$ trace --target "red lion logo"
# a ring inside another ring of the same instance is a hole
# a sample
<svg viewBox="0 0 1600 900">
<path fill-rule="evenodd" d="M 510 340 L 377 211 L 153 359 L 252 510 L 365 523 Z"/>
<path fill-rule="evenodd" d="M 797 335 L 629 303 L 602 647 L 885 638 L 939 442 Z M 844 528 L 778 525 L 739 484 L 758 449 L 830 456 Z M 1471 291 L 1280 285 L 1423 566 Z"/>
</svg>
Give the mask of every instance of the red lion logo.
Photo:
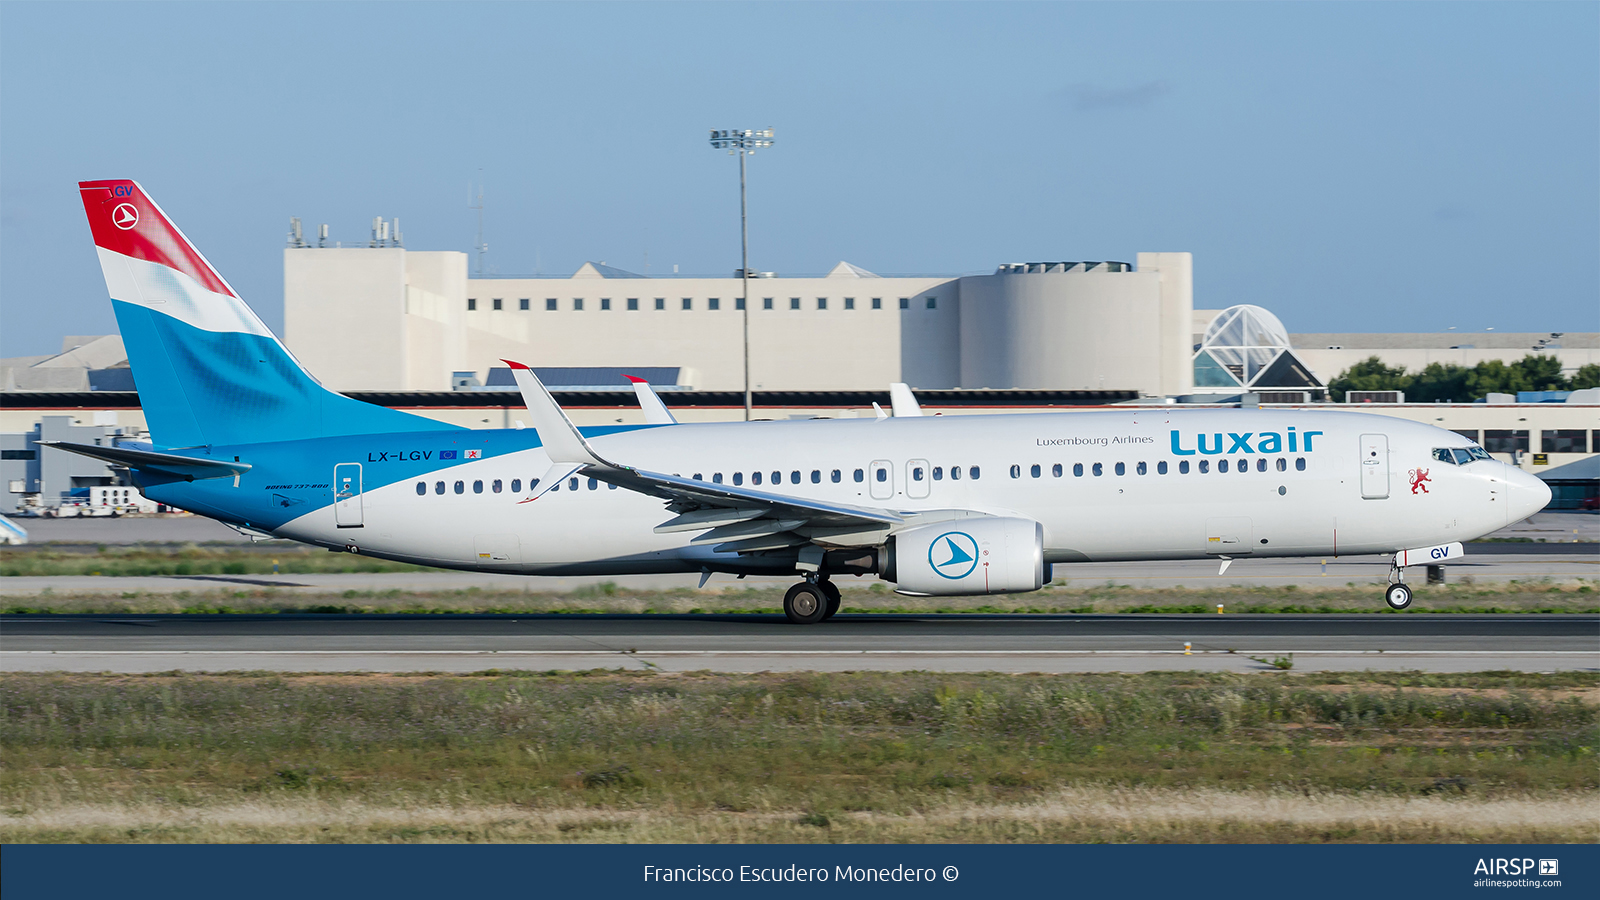
<svg viewBox="0 0 1600 900">
<path fill-rule="evenodd" d="M 1410 478 L 1411 493 L 1416 494 L 1420 487 L 1422 494 L 1430 493 L 1426 483 L 1430 481 L 1427 469 L 1414 469 L 1409 472 Z"/>
</svg>

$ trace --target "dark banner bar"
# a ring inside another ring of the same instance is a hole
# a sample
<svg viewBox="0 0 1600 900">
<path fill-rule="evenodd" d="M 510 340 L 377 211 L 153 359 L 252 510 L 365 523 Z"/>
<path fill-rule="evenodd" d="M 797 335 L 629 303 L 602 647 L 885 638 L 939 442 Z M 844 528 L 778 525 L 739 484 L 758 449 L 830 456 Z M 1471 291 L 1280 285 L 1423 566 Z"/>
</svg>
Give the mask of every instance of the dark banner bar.
<svg viewBox="0 0 1600 900">
<path fill-rule="evenodd" d="M 1390 897 L 1421 898 L 1523 896 L 1600 897 L 1600 847 L 1592 845 L 1305 845 L 929 846 L 470 845 L 256 846 L 157 845 L 7 845 L 0 884 L 7 900 L 246 898 L 338 898 L 545 897 L 832 896 L 1207 898 L 1274 897 L 1311 898 Z"/>
</svg>

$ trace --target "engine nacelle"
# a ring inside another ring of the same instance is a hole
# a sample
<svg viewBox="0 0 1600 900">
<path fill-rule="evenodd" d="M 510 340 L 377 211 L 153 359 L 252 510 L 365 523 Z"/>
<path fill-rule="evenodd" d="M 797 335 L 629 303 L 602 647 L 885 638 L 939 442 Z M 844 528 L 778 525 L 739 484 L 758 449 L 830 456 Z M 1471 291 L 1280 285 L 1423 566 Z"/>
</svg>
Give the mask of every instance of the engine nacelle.
<svg viewBox="0 0 1600 900">
<path fill-rule="evenodd" d="M 1023 518 L 976 517 L 939 522 L 896 533 L 889 541 L 884 577 L 896 583 L 898 592 L 925 595 L 963 595 L 1026 592 L 1040 589 L 1049 577 L 1043 554 L 1043 532 L 1041 523 Z"/>
</svg>

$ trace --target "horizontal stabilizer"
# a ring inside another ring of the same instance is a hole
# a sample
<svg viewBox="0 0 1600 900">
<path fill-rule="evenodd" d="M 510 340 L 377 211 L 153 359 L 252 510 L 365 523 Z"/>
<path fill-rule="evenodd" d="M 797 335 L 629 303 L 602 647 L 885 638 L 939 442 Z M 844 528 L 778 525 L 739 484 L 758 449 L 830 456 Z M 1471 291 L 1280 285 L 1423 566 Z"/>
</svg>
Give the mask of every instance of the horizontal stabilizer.
<svg viewBox="0 0 1600 900">
<path fill-rule="evenodd" d="M 39 444 L 97 459 L 117 465 L 140 470 L 161 472 L 190 480 L 238 477 L 254 467 L 248 463 L 191 457 L 161 452 L 56 441 L 38 441 Z"/>
</svg>

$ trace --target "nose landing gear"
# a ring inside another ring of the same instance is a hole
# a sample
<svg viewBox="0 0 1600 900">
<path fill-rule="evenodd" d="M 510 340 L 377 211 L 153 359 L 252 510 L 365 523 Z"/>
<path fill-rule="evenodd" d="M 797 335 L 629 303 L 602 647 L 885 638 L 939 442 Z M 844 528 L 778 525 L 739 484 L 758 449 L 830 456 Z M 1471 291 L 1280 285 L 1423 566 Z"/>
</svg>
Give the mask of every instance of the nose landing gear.
<svg viewBox="0 0 1600 900">
<path fill-rule="evenodd" d="M 1408 608 L 1412 601 L 1412 591 L 1406 584 L 1398 582 L 1389 585 L 1385 591 L 1384 598 L 1387 605 L 1392 609 L 1399 611 Z"/>
<path fill-rule="evenodd" d="M 827 579 L 808 573 L 807 580 L 793 586 L 785 594 L 783 606 L 786 617 L 794 624 L 814 624 L 830 618 L 839 610 L 841 600 L 840 590 Z"/>
<path fill-rule="evenodd" d="M 1391 562 L 1391 566 L 1389 575 L 1390 583 L 1386 589 L 1384 595 L 1385 602 L 1393 610 L 1400 611 L 1409 607 L 1413 598 L 1412 590 L 1403 582 L 1404 570 L 1397 560 Z"/>
</svg>

